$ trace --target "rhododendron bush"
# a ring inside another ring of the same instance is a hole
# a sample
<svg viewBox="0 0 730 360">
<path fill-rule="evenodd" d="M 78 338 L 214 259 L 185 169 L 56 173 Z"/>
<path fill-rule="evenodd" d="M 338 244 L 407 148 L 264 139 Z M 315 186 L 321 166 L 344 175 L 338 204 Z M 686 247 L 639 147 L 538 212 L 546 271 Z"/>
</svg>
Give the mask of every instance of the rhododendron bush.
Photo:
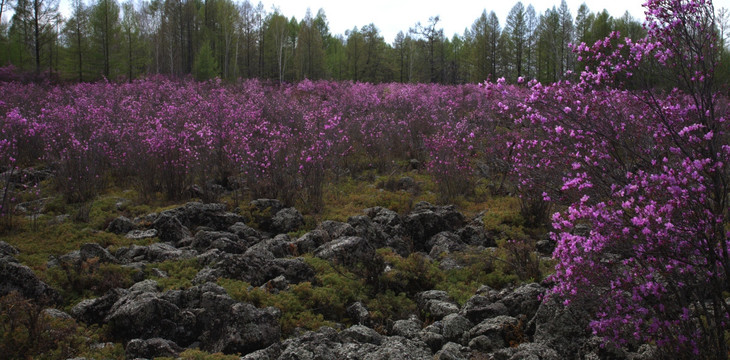
<svg viewBox="0 0 730 360">
<path fill-rule="evenodd" d="M 476 84 L 457 87 L 435 85 L 368 84 L 319 81 L 280 86 L 250 80 L 236 84 L 151 78 L 127 84 L 89 83 L 53 87 L 12 82 L 0 83 L 0 91 L 5 95 L 0 105 L 0 145 L 2 149 L 0 173 L 42 162 L 52 165 L 56 174 L 54 182 L 69 202 L 82 202 L 91 199 L 113 179 L 121 186 L 133 185 L 146 197 L 161 194 L 170 200 L 188 197 L 194 184 L 203 189 L 212 183 L 247 190 L 251 197 L 273 197 L 291 205 L 299 202 L 315 210 L 322 208 L 323 185 L 328 178 L 369 168 L 389 171 L 405 161 L 415 158 L 426 165 L 441 186 L 454 196 L 470 191 L 468 177 L 480 140 L 486 138 L 480 131 L 489 128 L 492 121 L 486 95 Z"/>
<path fill-rule="evenodd" d="M 586 307 L 596 313 L 590 327 L 596 333 L 624 345 L 651 342 L 664 352 L 723 359 L 728 355 L 725 331 L 729 328 L 730 314 L 724 293 L 729 290 L 728 207 L 730 144 L 728 104 L 713 82 L 713 71 L 718 59 L 718 39 L 712 4 L 706 1 L 651 0 L 646 3 L 648 37 L 640 41 L 620 40 L 617 33 L 590 46 L 581 43 L 575 49 L 581 59 L 591 65 L 573 80 L 547 85 L 532 83 L 518 89 L 501 83 L 487 84 L 486 90 L 500 100 L 500 110 L 514 120 L 512 166 L 524 202 L 561 204 L 563 208 L 552 216 L 553 238 L 558 242 L 554 255 L 558 262 L 550 296 L 561 298 L 566 306 Z M 673 88 L 652 87 L 648 70 L 661 69 L 661 75 L 673 79 Z M 588 225 L 589 232 L 575 231 L 579 224 Z"/>
</svg>

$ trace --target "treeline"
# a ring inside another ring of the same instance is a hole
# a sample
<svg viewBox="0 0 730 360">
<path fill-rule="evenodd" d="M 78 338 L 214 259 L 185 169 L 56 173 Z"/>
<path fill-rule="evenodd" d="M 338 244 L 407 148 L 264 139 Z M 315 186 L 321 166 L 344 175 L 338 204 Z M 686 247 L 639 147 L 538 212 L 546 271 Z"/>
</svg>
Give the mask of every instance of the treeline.
<svg viewBox="0 0 730 360">
<path fill-rule="evenodd" d="M 307 79 L 350 80 L 372 82 L 432 82 L 450 84 L 476 82 L 503 77 L 513 82 L 521 76 L 547 82 L 559 80 L 565 71 L 583 67 L 569 47 L 570 43 L 592 43 L 616 31 L 629 38 L 642 38 L 645 33 L 639 21 L 627 13 L 615 19 L 605 11 L 593 12 L 584 4 L 573 14 L 564 0 L 559 6 L 539 12 L 531 5 L 515 4 L 503 25 L 496 14 L 485 10 L 463 34 L 446 37 L 437 16 L 399 33 L 392 44 L 387 43 L 373 23 L 339 34 L 331 34 L 324 10 L 306 14 L 303 19 L 288 18 L 277 10 L 266 11 L 262 3 L 254 5 L 248 0 L 237 2 L 230 0 L 130 0 L 120 3 L 116 0 L 94 0 L 89 5 L 82 0 L 72 0 L 71 16 L 65 20 L 59 13 L 57 0 L 1 0 L 5 11 L 15 9 L 11 21 L 0 26 L 0 64 L 11 64 L 20 70 L 38 73 L 48 72 L 64 80 L 91 81 L 106 78 L 111 80 L 132 79 L 151 74 L 164 74 L 178 76 L 194 75 L 199 80 L 218 76 L 224 79 L 257 78 L 286 82 Z"/>
</svg>

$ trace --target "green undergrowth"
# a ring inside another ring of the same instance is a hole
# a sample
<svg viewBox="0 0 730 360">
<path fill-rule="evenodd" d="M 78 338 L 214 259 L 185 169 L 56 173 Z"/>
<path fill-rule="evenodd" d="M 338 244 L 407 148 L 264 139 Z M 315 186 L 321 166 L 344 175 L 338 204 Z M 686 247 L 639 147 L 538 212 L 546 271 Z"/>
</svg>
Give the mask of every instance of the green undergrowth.
<svg viewBox="0 0 730 360">
<path fill-rule="evenodd" d="M 217 353 L 211 354 L 207 352 L 201 350 L 195 349 L 187 349 L 175 357 L 159 357 L 154 360 L 240 360 L 241 357 L 238 355 L 226 355 L 221 353 Z"/>
<path fill-rule="evenodd" d="M 148 266 L 148 270 L 155 268 L 163 271 L 168 275 L 165 277 L 159 277 L 149 276 L 153 279 L 156 280 L 163 291 L 182 289 L 186 289 L 192 286 L 192 281 L 202 268 L 197 259 L 191 258 L 193 259 L 175 260 L 169 260 L 161 263 L 151 264 Z"/>
</svg>

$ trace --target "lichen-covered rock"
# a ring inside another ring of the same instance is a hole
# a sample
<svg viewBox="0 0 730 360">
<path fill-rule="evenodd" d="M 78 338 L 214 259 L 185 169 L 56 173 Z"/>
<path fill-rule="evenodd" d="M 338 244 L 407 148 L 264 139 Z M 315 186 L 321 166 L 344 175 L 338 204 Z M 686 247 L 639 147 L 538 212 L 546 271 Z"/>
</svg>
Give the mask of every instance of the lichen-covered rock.
<svg viewBox="0 0 730 360">
<path fill-rule="evenodd" d="M 546 360 L 561 360 L 566 359 L 559 355 L 556 351 L 541 343 L 523 343 L 518 346 L 513 348 L 507 348 L 499 350 L 492 354 L 492 359 L 497 360 L 531 360 L 535 359 Z"/>
<path fill-rule="evenodd" d="M 29 267 L 18 263 L 12 256 L 0 257 L 0 296 L 4 296 L 12 292 L 17 292 L 26 298 L 35 300 L 42 303 L 56 303 L 59 299 L 59 295 L 57 291 L 38 278 Z"/>
<path fill-rule="evenodd" d="M 437 290 L 429 290 L 416 294 L 417 305 L 422 314 L 431 319 L 439 320 L 450 314 L 459 313 L 459 306 L 453 301 L 445 291 Z"/>
<path fill-rule="evenodd" d="M 0 257 L 3 257 L 8 256 L 12 257 L 18 254 L 19 252 L 17 249 L 4 241 L 0 241 Z"/>
<path fill-rule="evenodd" d="M 590 318 L 590 314 L 583 310 L 577 307 L 568 308 L 555 298 L 548 299 L 548 301 L 541 303 L 535 315 L 528 325 L 528 327 L 534 327 L 534 341 L 545 344 L 564 356 L 572 356 L 578 353 L 590 336 L 588 329 L 588 325 Z"/>
<path fill-rule="evenodd" d="M 96 243 L 86 243 L 81 246 L 80 250 L 80 255 L 82 262 L 93 258 L 97 258 L 101 262 L 113 263 L 117 263 L 118 261 L 108 250 Z"/>
<path fill-rule="evenodd" d="M 356 236 L 357 232 L 350 224 L 337 221 L 325 220 L 318 225 L 317 229 L 322 230 L 326 232 L 330 239 L 336 239 L 341 237 L 352 236 Z"/>
<path fill-rule="evenodd" d="M 449 342 L 444 345 L 441 350 L 437 351 L 433 358 L 435 360 L 469 360 L 469 349 L 459 344 L 453 342 Z"/>
<path fill-rule="evenodd" d="M 416 317 L 414 316 L 408 319 L 400 320 L 395 321 L 392 327 L 391 334 L 401 336 L 409 339 L 413 339 L 417 338 L 419 333 L 422 329 L 422 322 Z"/>
<path fill-rule="evenodd" d="M 110 222 L 106 229 L 107 232 L 111 232 L 117 234 L 126 234 L 135 229 L 136 227 L 134 223 L 128 218 L 123 216 L 119 216 L 121 217 L 116 218 Z"/>
<path fill-rule="evenodd" d="M 384 337 L 374 330 L 368 327 L 361 325 L 355 325 L 351 327 L 344 330 L 340 333 L 340 337 L 344 342 L 353 341 L 359 343 L 367 343 L 371 344 L 378 345 L 382 344 Z"/>
<path fill-rule="evenodd" d="M 533 317 L 537 311 L 540 304 L 540 297 L 545 293 L 545 288 L 536 283 L 532 283 L 530 284 L 522 285 L 508 292 L 506 296 L 502 297 L 500 301 L 506 306 L 510 315 L 513 316 L 525 315 L 529 319 Z"/>
<path fill-rule="evenodd" d="M 466 244 L 474 246 L 493 247 L 497 247 L 496 241 L 493 237 L 488 234 L 483 225 L 479 226 L 475 225 L 467 225 L 457 230 L 456 233 L 461 239 Z"/>
<path fill-rule="evenodd" d="M 329 242 L 317 248 L 314 252 L 315 256 L 343 266 L 353 266 L 359 262 L 370 261 L 375 257 L 375 248 L 364 239 L 360 237 L 351 236 L 347 237 L 342 237 Z"/>
<path fill-rule="evenodd" d="M 277 212 L 272 218 L 272 224 L 271 229 L 277 233 L 286 233 L 295 231 L 299 229 L 304 223 L 304 219 L 301 213 L 296 209 L 292 207 L 288 208 L 285 208 Z"/>
<path fill-rule="evenodd" d="M 182 224 L 174 212 L 164 212 L 158 215 L 152 226 L 157 231 L 158 237 L 162 242 L 168 242 L 176 246 L 180 243 L 192 239 L 192 234 L 188 228 Z"/>
<path fill-rule="evenodd" d="M 466 343 L 464 334 L 466 334 L 473 326 L 472 322 L 460 315 L 456 314 L 449 314 L 442 319 L 443 329 L 442 334 L 447 342 L 448 341 L 458 343 Z"/>
<path fill-rule="evenodd" d="M 296 246 L 298 254 L 312 253 L 314 251 L 320 246 L 330 241 L 331 239 L 326 231 L 321 229 L 315 229 L 305 234 L 293 242 Z"/>
<path fill-rule="evenodd" d="M 125 236 L 125 238 L 133 240 L 139 240 L 152 238 L 156 237 L 158 233 L 156 229 L 149 229 L 147 230 L 132 230 L 128 232 Z"/>
<path fill-rule="evenodd" d="M 429 252 L 429 256 L 436 258 L 443 254 L 449 254 L 453 252 L 462 251 L 466 250 L 466 245 L 461 240 L 458 235 L 448 231 L 444 231 L 437 234 L 427 241 L 426 247 Z"/>
<path fill-rule="evenodd" d="M 159 338 L 141 339 L 133 339 L 127 343 L 125 350 L 127 360 L 128 359 L 146 358 L 169 357 L 176 357 L 184 350 L 174 342 L 169 340 L 164 339 L 157 337 Z"/>
<path fill-rule="evenodd" d="M 199 252 L 203 252 L 211 248 L 218 249 L 226 253 L 239 254 L 244 253 L 247 249 L 246 244 L 239 239 L 238 236 L 233 233 L 221 231 L 209 231 L 201 230 L 196 233 L 192 242 L 191 246 Z"/>
<path fill-rule="evenodd" d="M 518 342 L 524 339 L 519 338 L 521 327 L 521 322 L 517 318 L 509 316 L 498 316 L 494 318 L 487 319 L 478 324 L 468 331 L 466 335 L 470 341 L 470 342 L 476 338 L 482 336 L 488 338 L 483 342 L 487 342 L 491 344 L 493 348 L 501 348 L 510 345 L 510 342 Z"/>
<path fill-rule="evenodd" d="M 255 229 L 254 229 L 242 222 L 237 222 L 230 226 L 227 231 L 232 233 L 245 242 L 248 247 L 262 240 L 262 234 Z"/>
<path fill-rule="evenodd" d="M 462 314 L 473 323 L 479 323 L 485 319 L 503 315 L 508 315 L 509 312 L 506 306 L 500 302 L 492 303 L 487 297 L 480 295 L 475 295 L 465 303 L 460 312 Z"/>
<path fill-rule="evenodd" d="M 358 301 L 348 306 L 346 310 L 349 316 L 360 325 L 367 325 L 370 321 L 370 313 L 363 303 Z"/>
<path fill-rule="evenodd" d="M 270 231 L 272 227 L 272 220 L 274 215 L 285 207 L 283 205 L 278 199 L 257 199 L 250 202 L 249 205 L 251 209 L 252 220 L 257 224 L 259 228 L 268 231 Z"/>
<path fill-rule="evenodd" d="M 425 202 L 421 202 L 416 205 L 414 209 L 406 218 L 404 222 L 405 226 L 413 240 L 415 250 L 428 252 L 430 250 L 427 246 L 426 242 L 433 236 L 442 231 L 454 231 L 464 225 L 464 218 L 462 214 L 457 211 L 453 205 L 438 207 Z"/>
<path fill-rule="evenodd" d="M 206 348 L 212 352 L 235 353 L 247 353 L 267 347 L 277 341 L 281 335 L 280 327 L 278 322 L 279 312 L 273 308 L 259 309 L 248 303 L 234 303 L 227 312 L 221 314 L 225 319 L 223 327 L 208 329 L 213 338 L 218 339 Z"/>
<path fill-rule="evenodd" d="M 113 289 L 110 290 L 102 296 L 97 298 L 84 300 L 75 305 L 71 310 L 71 315 L 78 320 L 88 324 L 102 324 L 107 316 L 109 311 L 116 302 L 122 297 L 128 294 L 128 291 L 124 289 Z"/>
<path fill-rule="evenodd" d="M 127 339 L 160 337 L 174 339 L 180 312 L 177 306 L 162 298 L 157 293 L 143 292 L 131 292 L 115 302 L 104 321 L 109 324 L 110 331 L 118 338 Z"/>
</svg>

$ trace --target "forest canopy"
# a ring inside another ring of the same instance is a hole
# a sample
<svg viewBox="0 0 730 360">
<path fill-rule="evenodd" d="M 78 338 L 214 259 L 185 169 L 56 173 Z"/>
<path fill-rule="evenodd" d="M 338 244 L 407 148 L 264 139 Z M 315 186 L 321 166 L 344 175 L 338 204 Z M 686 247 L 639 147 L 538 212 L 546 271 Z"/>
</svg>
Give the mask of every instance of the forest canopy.
<svg viewBox="0 0 730 360">
<path fill-rule="evenodd" d="M 307 13 L 302 19 L 290 18 L 278 10 L 266 11 L 262 2 L 256 5 L 250 1 L 218 0 L 159 0 L 145 1 L 125 0 L 72 0 L 69 18 L 60 15 L 58 0 L 0 0 L 0 15 L 13 11 L 12 19 L 0 25 L 0 65 L 12 65 L 23 72 L 49 75 L 57 79 L 70 81 L 129 80 L 155 74 L 179 77 L 191 75 L 200 80 L 216 77 L 224 79 L 254 78 L 291 82 L 307 79 L 348 80 L 376 83 L 390 82 L 459 84 L 480 82 L 504 77 L 510 83 L 521 77 L 547 83 L 563 79 L 568 69 L 578 73 L 586 66 L 572 51 L 571 44 L 592 44 L 616 31 L 623 37 L 638 39 L 647 35 L 639 20 L 627 13 L 614 17 L 605 10 L 593 11 L 584 4 L 577 9 L 570 9 L 565 1 L 548 9 L 537 9 L 530 4 L 516 2 L 503 24 L 493 11 L 484 10 L 471 25 L 465 24 L 465 33 L 450 38 L 445 35 L 438 15 L 406 27 L 388 44 L 375 24 L 356 26 L 342 34 L 331 34 L 325 9 Z M 722 8 L 718 14 L 721 33 L 725 39 L 728 14 Z M 724 64 L 719 75 L 730 73 Z"/>
</svg>

